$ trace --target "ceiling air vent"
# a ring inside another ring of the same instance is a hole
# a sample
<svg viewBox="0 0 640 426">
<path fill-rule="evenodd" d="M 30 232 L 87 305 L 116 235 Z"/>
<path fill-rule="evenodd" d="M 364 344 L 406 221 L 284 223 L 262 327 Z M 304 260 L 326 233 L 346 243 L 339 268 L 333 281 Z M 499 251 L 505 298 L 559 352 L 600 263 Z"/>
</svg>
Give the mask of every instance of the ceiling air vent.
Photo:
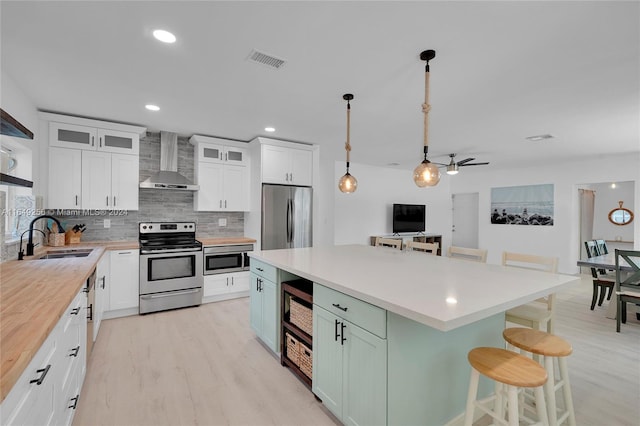
<svg viewBox="0 0 640 426">
<path fill-rule="evenodd" d="M 275 69 L 279 69 L 285 64 L 285 60 L 269 55 L 265 53 L 254 50 L 253 49 L 247 59 L 252 62 L 258 63 Z"/>
<path fill-rule="evenodd" d="M 531 141 L 541 141 L 550 139 L 554 138 L 554 136 L 550 134 L 545 134 L 541 135 L 538 135 L 526 137 L 525 139 Z"/>
</svg>

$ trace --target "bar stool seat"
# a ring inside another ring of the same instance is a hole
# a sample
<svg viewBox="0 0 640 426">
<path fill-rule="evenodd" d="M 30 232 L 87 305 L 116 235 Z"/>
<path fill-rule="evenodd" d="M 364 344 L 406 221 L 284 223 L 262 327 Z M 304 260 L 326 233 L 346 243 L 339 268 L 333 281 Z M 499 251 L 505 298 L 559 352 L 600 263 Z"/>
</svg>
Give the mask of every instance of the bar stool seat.
<svg viewBox="0 0 640 426">
<path fill-rule="evenodd" d="M 520 416 L 518 406 L 518 388 L 533 388 L 536 398 L 536 406 L 538 418 L 541 424 L 548 426 L 546 406 L 544 397 L 543 386 L 547 381 L 547 373 L 544 368 L 533 360 L 514 352 L 503 349 L 490 347 L 479 347 L 471 350 L 468 355 L 468 359 L 472 368 L 465 414 L 465 426 L 472 426 L 474 412 L 476 407 L 492 417 L 500 424 L 512 426 L 519 425 Z M 483 404 L 476 400 L 480 373 L 496 382 L 496 394 L 490 399 L 495 401 L 493 409 L 488 408 Z M 508 422 L 504 420 L 503 387 L 506 387 L 508 416 Z"/>
<path fill-rule="evenodd" d="M 567 420 L 569 425 L 576 426 L 575 415 L 572 400 L 566 357 L 572 354 L 572 347 L 567 341 L 560 337 L 543 331 L 526 328 L 515 327 L 505 329 L 502 334 L 506 342 L 513 347 L 543 357 L 545 369 L 548 376 L 548 380 L 544 387 L 548 413 L 549 425 L 555 426 Z M 556 394 L 561 387 L 563 390 L 564 408 L 559 415 L 557 407 Z M 555 375 L 554 359 L 557 361 L 560 374 L 560 379 L 556 384 Z"/>
</svg>

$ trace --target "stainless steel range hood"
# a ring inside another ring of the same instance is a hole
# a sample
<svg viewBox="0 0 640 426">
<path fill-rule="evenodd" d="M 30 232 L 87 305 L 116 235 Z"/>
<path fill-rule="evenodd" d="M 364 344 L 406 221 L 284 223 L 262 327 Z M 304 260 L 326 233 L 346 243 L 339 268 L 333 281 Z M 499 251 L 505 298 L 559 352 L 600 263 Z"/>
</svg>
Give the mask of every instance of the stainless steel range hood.
<svg viewBox="0 0 640 426">
<path fill-rule="evenodd" d="M 160 171 L 154 174 L 139 185 L 140 188 L 196 191 L 199 190 L 199 186 L 194 184 L 188 179 L 182 175 L 177 171 L 178 149 L 177 134 L 169 132 L 160 132 Z"/>
</svg>

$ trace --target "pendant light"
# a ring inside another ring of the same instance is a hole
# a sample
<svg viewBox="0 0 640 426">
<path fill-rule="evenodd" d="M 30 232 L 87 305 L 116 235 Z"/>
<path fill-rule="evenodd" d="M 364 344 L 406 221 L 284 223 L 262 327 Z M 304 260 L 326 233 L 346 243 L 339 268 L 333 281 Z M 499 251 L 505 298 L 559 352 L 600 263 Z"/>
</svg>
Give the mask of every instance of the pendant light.
<svg viewBox="0 0 640 426">
<path fill-rule="evenodd" d="M 429 61 L 435 57 L 435 50 L 425 50 L 420 55 L 420 59 L 426 61 L 425 72 L 425 101 L 422 107 L 424 115 L 424 146 L 423 151 L 424 155 L 424 159 L 414 170 L 413 177 L 415 184 L 419 187 L 436 186 L 440 179 L 440 172 L 437 166 L 429 161 L 427 158 L 428 150 L 428 114 L 431 107 L 429 103 L 429 77 L 430 73 L 429 66 Z"/>
<path fill-rule="evenodd" d="M 341 192 L 346 193 L 350 193 L 354 192 L 357 188 L 357 182 L 356 178 L 349 173 L 350 157 L 351 146 L 350 143 L 350 100 L 354 99 L 354 95 L 350 94 L 344 94 L 343 99 L 347 101 L 347 136 L 345 145 L 346 157 L 346 174 L 340 178 L 338 186 Z"/>
</svg>

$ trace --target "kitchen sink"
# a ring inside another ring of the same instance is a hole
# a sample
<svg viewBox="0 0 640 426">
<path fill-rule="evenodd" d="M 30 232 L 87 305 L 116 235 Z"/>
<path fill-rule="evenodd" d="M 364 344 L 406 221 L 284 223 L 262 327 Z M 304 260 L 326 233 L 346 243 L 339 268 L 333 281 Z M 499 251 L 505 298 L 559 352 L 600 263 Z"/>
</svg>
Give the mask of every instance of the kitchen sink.
<svg viewBox="0 0 640 426">
<path fill-rule="evenodd" d="M 67 249 L 65 250 L 60 250 L 50 251 L 43 255 L 42 255 L 36 259 L 53 259 L 68 258 L 83 257 L 87 257 L 94 249 Z"/>
</svg>

